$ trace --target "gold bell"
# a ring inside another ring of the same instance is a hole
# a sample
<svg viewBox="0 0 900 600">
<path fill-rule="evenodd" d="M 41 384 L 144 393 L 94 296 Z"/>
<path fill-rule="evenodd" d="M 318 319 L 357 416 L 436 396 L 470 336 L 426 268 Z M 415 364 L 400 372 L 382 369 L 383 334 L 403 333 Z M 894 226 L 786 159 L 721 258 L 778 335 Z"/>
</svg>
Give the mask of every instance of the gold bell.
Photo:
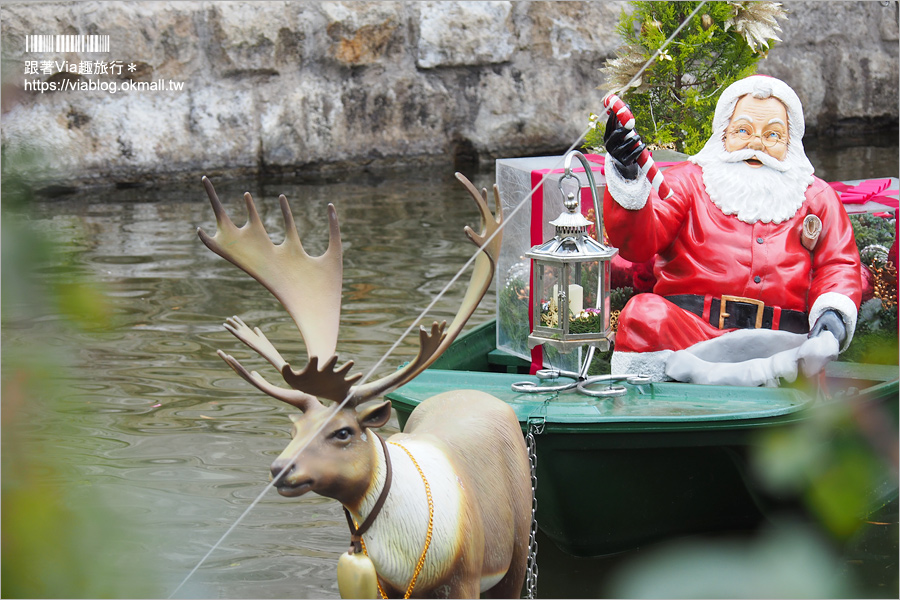
<svg viewBox="0 0 900 600">
<path fill-rule="evenodd" d="M 337 575 L 339 591 L 342 599 L 356 598 L 367 598 L 372 599 L 377 598 L 377 578 L 376 571 L 372 562 L 365 553 L 349 551 L 341 555 L 337 567 Z"/>
</svg>

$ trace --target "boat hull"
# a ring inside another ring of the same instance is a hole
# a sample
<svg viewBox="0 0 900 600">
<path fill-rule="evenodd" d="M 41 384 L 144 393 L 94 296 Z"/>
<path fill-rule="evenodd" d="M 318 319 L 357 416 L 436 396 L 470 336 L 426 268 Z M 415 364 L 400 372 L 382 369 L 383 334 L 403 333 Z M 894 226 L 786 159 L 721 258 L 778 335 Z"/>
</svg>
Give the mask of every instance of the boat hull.
<svg viewBox="0 0 900 600">
<path fill-rule="evenodd" d="M 623 551 L 677 535 L 753 527 L 773 511 L 790 505 L 791 500 L 772 496 L 755 481 L 747 458 L 761 435 L 807 419 L 814 403 L 813 394 L 794 389 L 705 386 L 676 383 L 659 383 L 628 387 L 628 395 L 607 399 L 592 398 L 572 392 L 525 394 L 512 391 L 512 383 L 538 379 L 514 372 L 522 366 L 507 357 L 497 357 L 490 339 L 493 323 L 487 323 L 456 342 L 438 364 L 388 396 L 396 410 L 401 429 L 416 406 L 427 397 L 449 389 L 478 389 L 508 402 L 515 412 L 524 432 L 536 430 L 537 520 L 542 531 L 562 550 L 575 556 L 596 556 Z M 858 389 L 870 388 L 869 401 L 892 401 L 896 417 L 897 390 L 896 369 L 868 367 L 865 381 L 853 376 L 861 369 L 837 366 L 836 382 L 856 382 Z"/>
<path fill-rule="evenodd" d="M 685 445 L 685 434 L 650 433 L 636 434 L 549 434 L 538 437 L 538 521 L 542 530 L 563 551 L 578 556 L 592 556 L 628 550 L 656 540 L 694 532 L 753 527 L 765 515 L 759 499 L 752 492 L 753 486 L 746 478 L 747 469 L 744 449 L 731 439 L 723 445 L 696 435 Z"/>
</svg>

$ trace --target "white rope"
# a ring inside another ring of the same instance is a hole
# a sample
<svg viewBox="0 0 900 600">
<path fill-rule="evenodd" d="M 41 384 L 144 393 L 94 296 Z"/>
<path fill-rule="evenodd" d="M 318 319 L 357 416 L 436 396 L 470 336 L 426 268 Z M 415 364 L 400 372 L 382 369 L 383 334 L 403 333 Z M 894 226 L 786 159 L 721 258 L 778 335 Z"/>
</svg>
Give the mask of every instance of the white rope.
<svg viewBox="0 0 900 600">
<path fill-rule="evenodd" d="M 375 373 L 406 337 L 447 292 L 503 228 L 509 220 L 525 206 L 530 204 L 531 199 L 535 193 L 544 183 L 552 171 L 558 169 L 563 162 L 566 155 L 577 147 L 591 129 L 587 126 L 554 165 L 515 207 L 508 215 L 504 215 L 502 223 L 485 241 L 440 291 L 396 341 L 375 364 L 355 385 L 362 385 Z M 352 393 L 348 393 L 344 400 L 335 407 L 331 414 L 309 437 L 307 443 L 294 452 L 284 468 L 264 488 L 245 510 L 201 559 L 169 596 L 170 600 L 178 592 L 255 506 L 261 501 L 263 497 L 286 472 L 308 446 L 328 424 L 331 420 L 347 403 Z M 704 0 L 696 8 L 679 26 L 632 78 L 625 86 L 615 91 L 617 95 L 634 83 L 695 15 L 706 2 Z"/>
</svg>

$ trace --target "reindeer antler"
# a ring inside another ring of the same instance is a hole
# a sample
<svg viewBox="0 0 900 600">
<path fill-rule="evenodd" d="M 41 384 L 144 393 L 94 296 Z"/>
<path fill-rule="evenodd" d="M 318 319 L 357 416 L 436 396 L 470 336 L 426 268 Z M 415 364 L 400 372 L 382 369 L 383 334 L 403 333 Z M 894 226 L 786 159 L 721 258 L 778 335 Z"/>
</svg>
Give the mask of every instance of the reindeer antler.
<svg viewBox="0 0 900 600">
<path fill-rule="evenodd" d="M 270 383 L 255 371 L 251 372 L 249 371 L 235 359 L 221 350 L 216 352 L 233 370 L 249 383 L 265 393 L 277 399 L 281 400 L 298 408 L 303 412 L 307 410 L 314 404 L 319 403 L 316 397 L 298 390 L 290 390 L 278 387 Z"/>
<path fill-rule="evenodd" d="M 496 184 L 493 189 L 497 214 L 496 220 L 487 205 L 487 190 L 478 191 L 461 173 L 455 175 L 462 182 L 479 208 L 484 228 L 480 235 L 467 226 L 464 232 L 482 251 L 476 259 L 472 276 L 460 309 L 448 328 L 446 322 L 433 324 L 430 333 L 420 326 L 420 347 L 416 358 L 403 368 L 379 380 L 358 386 L 353 385 L 362 375 L 348 375 L 352 360 L 336 370 L 337 357 L 334 353 L 337 339 L 342 277 L 340 234 L 334 207 L 328 204 L 330 235 L 328 250 L 320 257 L 311 257 L 303 250 L 287 200 L 283 195 L 279 197 L 286 227 L 284 243 L 277 245 L 272 243 L 258 215 L 250 193 L 244 195 L 248 213 L 248 222 L 238 229 L 227 215 L 210 181 L 204 176 L 203 181 L 216 216 L 217 233 L 211 238 L 198 227 L 198 234 L 205 245 L 249 274 L 271 292 L 288 311 L 299 329 L 308 349 L 309 361 L 303 369 L 295 372 L 258 328 L 251 329 L 238 316 L 227 319 L 225 326 L 230 332 L 269 361 L 293 389 L 289 390 L 271 384 L 256 372 L 250 372 L 231 356 L 219 351 L 224 361 L 243 378 L 266 394 L 305 410 L 316 396 L 340 402 L 346 399 L 351 407 L 402 385 L 433 363 L 458 335 L 491 284 L 501 240 L 502 209 Z M 321 371 L 318 366 L 321 357 L 325 359 Z"/>
<path fill-rule="evenodd" d="M 416 358 L 403 368 L 379 380 L 352 388 L 349 403 L 358 404 L 396 388 L 411 380 L 434 362 L 450 345 L 462 330 L 491 284 L 502 239 L 501 225 L 503 216 L 497 185 L 492 186 L 497 214 L 495 219 L 487 204 L 487 190 L 483 188 L 480 193 L 468 179 L 460 173 L 456 173 L 457 179 L 462 183 L 478 206 L 483 226 L 482 234 L 476 234 L 469 226 L 464 227 L 467 237 L 482 250 L 476 258 L 473 272 L 462 305 L 445 333 L 446 322 L 433 324 L 430 333 L 420 326 L 420 348 Z M 489 237 L 491 242 L 485 244 Z"/>
<path fill-rule="evenodd" d="M 285 223 L 285 240 L 277 246 L 273 243 L 260 219 L 250 193 L 244 194 L 248 215 L 248 222 L 238 229 L 228 216 L 208 178 L 202 178 L 216 218 L 217 232 L 212 238 L 198 227 L 198 236 L 208 248 L 245 271 L 270 291 L 288 311 L 298 328 L 305 342 L 309 356 L 329 358 L 333 355 L 336 347 L 341 305 L 342 265 L 342 252 L 338 222 L 333 205 L 328 204 L 329 243 L 325 253 L 318 257 L 312 257 L 306 253 L 299 238 L 290 208 L 285 196 L 281 195 L 279 199 Z M 238 320 L 238 326 L 228 329 L 249 346 L 257 350 L 278 368 L 277 361 L 284 362 L 263 334 L 257 329 L 254 334 Z"/>
</svg>

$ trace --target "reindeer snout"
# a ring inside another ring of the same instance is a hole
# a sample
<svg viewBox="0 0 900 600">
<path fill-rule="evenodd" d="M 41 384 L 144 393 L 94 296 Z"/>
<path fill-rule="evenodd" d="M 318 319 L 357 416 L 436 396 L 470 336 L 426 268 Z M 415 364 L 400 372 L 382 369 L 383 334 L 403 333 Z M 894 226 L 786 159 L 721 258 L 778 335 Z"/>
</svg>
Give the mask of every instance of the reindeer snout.
<svg viewBox="0 0 900 600">
<path fill-rule="evenodd" d="M 277 460 L 270 466 L 270 478 L 274 481 L 276 486 L 282 485 L 284 481 L 294 470 L 294 465 L 286 461 Z"/>
<path fill-rule="evenodd" d="M 279 494 L 288 497 L 298 497 L 312 490 L 314 483 L 312 479 L 296 473 L 294 462 L 277 460 L 270 467 L 271 478 Z"/>
</svg>

